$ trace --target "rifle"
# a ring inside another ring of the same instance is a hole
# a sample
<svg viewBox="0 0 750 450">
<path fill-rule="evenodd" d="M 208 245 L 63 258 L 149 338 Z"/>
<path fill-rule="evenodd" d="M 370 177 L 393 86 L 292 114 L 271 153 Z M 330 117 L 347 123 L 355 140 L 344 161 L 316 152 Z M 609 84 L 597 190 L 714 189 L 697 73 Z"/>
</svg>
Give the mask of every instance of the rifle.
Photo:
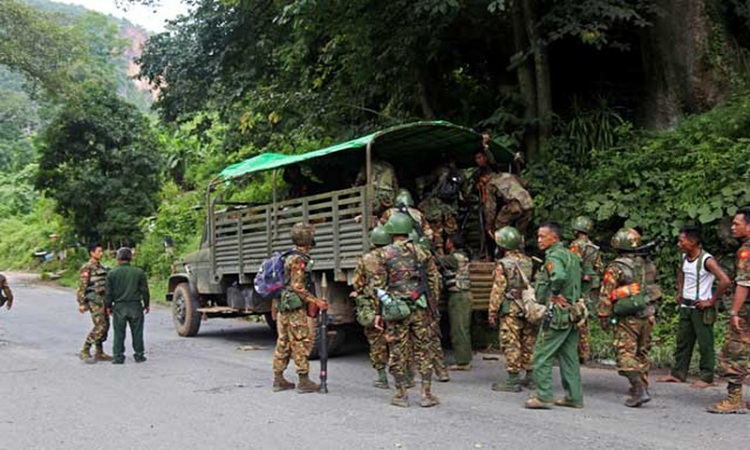
<svg viewBox="0 0 750 450">
<path fill-rule="evenodd" d="M 657 250 L 661 248 L 661 247 L 665 242 L 665 240 L 661 235 L 652 241 L 634 249 L 632 252 L 640 256 L 644 256 L 646 257 L 650 256 L 652 252 Z"/>
<path fill-rule="evenodd" d="M 318 392 L 328 394 L 327 381 L 328 344 L 327 333 L 327 320 L 328 322 L 327 310 L 322 310 L 319 315 L 320 327 L 319 331 L 320 339 L 320 346 L 319 350 L 320 360 L 320 388 Z M 328 296 L 329 292 L 326 274 L 323 272 L 321 283 L 322 295 L 328 302 Z"/>
</svg>

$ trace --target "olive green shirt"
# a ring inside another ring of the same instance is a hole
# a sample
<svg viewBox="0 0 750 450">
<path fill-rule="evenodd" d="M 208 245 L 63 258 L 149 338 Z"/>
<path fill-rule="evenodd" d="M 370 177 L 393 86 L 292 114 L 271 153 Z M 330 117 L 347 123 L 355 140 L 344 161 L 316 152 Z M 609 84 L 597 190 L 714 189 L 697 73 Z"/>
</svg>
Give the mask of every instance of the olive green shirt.
<svg viewBox="0 0 750 450">
<path fill-rule="evenodd" d="M 579 257 L 564 246 L 561 242 L 557 242 L 546 250 L 544 266 L 540 268 L 536 278 L 535 289 L 537 301 L 546 305 L 551 295 L 560 295 L 572 304 L 581 297 L 581 261 Z"/>
<path fill-rule="evenodd" d="M 125 303 L 142 303 L 144 309 L 149 307 L 150 301 L 150 295 L 146 275 L 142 269 L 131 266 L 130 263 L 122 262 L 115 268 L 111 270 L 107 276 L 106 283 L 106 308 L 110 309 L 115 305 Z"/>
</svg>

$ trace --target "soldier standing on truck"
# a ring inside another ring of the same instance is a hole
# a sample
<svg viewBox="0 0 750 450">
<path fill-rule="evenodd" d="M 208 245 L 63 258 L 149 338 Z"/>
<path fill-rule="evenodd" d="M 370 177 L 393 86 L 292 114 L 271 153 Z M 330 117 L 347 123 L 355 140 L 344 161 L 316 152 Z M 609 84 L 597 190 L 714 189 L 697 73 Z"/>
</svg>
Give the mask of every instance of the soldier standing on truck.
<svg viewBox="0 0 750 450">
<path fill-rule="evenodd" d="M 434 335 L 434 331 L 431 307 L 427 297 L 439 294 L 440 276 L 434 263 L 430 256 L 409 240 L 409 234 L 412 230 L 412 219 L 401 213 L 394 213 L 385 227 L 394 242 L 384 248 L 385 277 L 381 286 L 392 303 L 406 306 L 406 313 L 402 318 L 385 321 L 387 339 L 391 346 L 389 369 L 395 380 L 396 392 L 390 403 L 395 406 L 409 407 L 407 388 L 408 381 L 407 368 L 412 354 L 422 379 L 421 406 L 430 407 L 439 404 L 439 399 L 431 393 L 433 362 L 433 353 L 431 346 Z M 379 316 L 375 319 L 378 326 L 382 326 L 387 317 Z"/>
<path fill-rule="evenodd" d="M 295 385 L 284 378 L 283 374 L 288 365 L 290 357 L 294 360 L 299 378 L 297 389 L 299 393 L 317 392 L 320 386 L 309 379 L 309 363 L 308 358 L 312 345 L 311 332 L 308 322 L 308 306 L 312 305 L 322 310 L 328 309 L 326 300 L 317 298 L 312 294 L 314 287 L 312 276 L 312 260 L 309 255 L 315 244 L 313 225 L 306 223 L 296 223 L 291 230 L 291 239 L 294 247 L 284 260 L 284 287 L 278 302 L 277 325 L 278 337 L 273 360 L 273 369 L 274 373 L 273 388 L 274 392 L 293 389 Z"/>
<path fill-rule="evenodd" d="M 369 344 L 369 354 L 373 367 L 377 372 L 377 379 L 372 383 L 375 388 L 389 389 L 386 369 L 389 355 L 388 346 L 384 330 L 376 326 L 375 317 L 379 314 L 380 308 L 379 300 L 375 292 L 375 286 L 381 285 L 384 274 L 384 255 L 383 248 L 390 243 L 390 237 L 384 227 L 376 227 L 370 234 L 370 243 L 375 248 L 358 259 L 353 276 L 352 285 L 354 289 L 350 296 L 355 299 L 358 322 L 362 325 Z"/>
<path fill-rule="evenodd" d="M 581 258 L 582 264 L 582 294 L 588 310 L 593 313 L 597 306 L 600 284 L 600 276 L 603 271 L 603 267 L 599 248 L 588 238 L 593 229 L 593 221 L 589 218 L 582 215 L 573 220 L 572 229 L 576 238 L 570 245 L 569 249 Z M 579 343 L 579 359 L 582 365 L 591 359 L 589 321 L 587 317 L 579 329 L 580 334 Z"/>
<path fill-rule="evenodd" d="M 415 231 L 417 228 L 422 231 L 419 234 L 426 237 L 432 242 L 434 238 L 434 233 L 429 223 L 421 211 L 413 206 L 415 203 L 411 194 L 407 189 L 400 189 L 395 199 L 395 205 L 384 212 L 380 218 L 380 222 L 384 225 L 387 223 L 393 213 L 400 212 L 408 215 L 413 220 Z"/>
<path fill-rule="evenodd" d="M 461 198 L 461 186 L 463 182 L 463 174 L 457 169 L 454 161 L 449 160 L 436 169 L 430 177 L 432 184 L 432 189 L 427 193 L 418 208 L 423 212 L 433 231 L 434 235 L 433 241 L 437 254 L 442 256 L 445 251 L 444 245 L 445 239 L 458 231 L 458 205 Z"/>
<path fill-rule="evenodd" d="M 84 314 L 88 309 L 94 326 L 89 333 L 79 354 L 79 358 L 85 362 L 92 363 L 99 361 L 111 361 L 112 357 L 106 354 L 103 349 L 103 344 L 107 338 L 110 322 L 105 309 L 105 296 L 107 269 L 100 262 L 103 255 L 103 247 L 99 244 L 93 244 L 88 247 L 90 260 L 81 267 L 79 285 L 77 292 L 78 309 L 80 314 Z M 95 354 L 92 358 L 90 348 L 95 345 Z"/>
<path fill-rule="evenodd" d="M 381 216 L 384 212 L 393 206 L 395 197 L 399 188 L 397 177 L 394 167 L 388 162 L 374 158 L 371 161 L 371 173 L 374 195 L 372 209 L 372 214 L 377 217 Z M 354 186 L 361 186 L 367 184 L 367 175 L 366 166 L 363 166 L 356 178 Z"/>
<path fill-rule="evenodd" d="M 525 236 L 533 215 L 534 206 L 532 198 L 528 191 L 524 188 L 522 181 L 518 176 L 508 173 L 491 174 L 485 181 L 487 192 L 484 200 L 485 232 L 490 238 L 494 237 L 495 231 L 506 226 L 514 226 Z"/>
</svg>

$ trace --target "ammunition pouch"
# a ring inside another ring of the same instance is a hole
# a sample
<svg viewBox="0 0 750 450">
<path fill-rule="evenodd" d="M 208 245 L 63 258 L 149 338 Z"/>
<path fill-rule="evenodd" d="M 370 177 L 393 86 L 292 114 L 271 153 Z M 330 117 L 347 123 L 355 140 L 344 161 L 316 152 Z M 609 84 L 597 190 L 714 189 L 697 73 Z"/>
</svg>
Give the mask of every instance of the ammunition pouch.
<svg viewBox="0 0 750 450">
<path fill-rule="evenodd" d="M 611 299 L 613 306 L 613 313 L 617 316 L 626 316 L 635 315 L 646 309 L 648 304 L 648 300 L 639 283 L 633 283 L 628 285 L 618 287 L 612 292 Z"/>
<path fill-rule="evenodd" d="M 584 326 L 589 314 L 585 299 L 583 297 L 570 306 L 570 319 L 573 324 L 579 329 Z"/>
<path fill-rule="evenodd" d="M 407 318 L 411 313 L 411 308 L 408 301 L 402 298 L 396 297 L 390 294 L 381 298 L 381 307 L 383 320 L 388 322 L 401 321 Z M 425 306 L 426 304 L 426 298 L 425 300 Z"/>
<path fill-rule="evenodd" d="M 377 313 L 373 305 L 366 296 L 360 294 L 355 300 L 356 304 L 356 319 L 358 323 L 364 327 L 372 327 L 374 324 L 375 317 Z"/>
<path fill-rule="evenodd" d="M 281 312 L 287 312 L 296 310 L 302 308 L 304 304 L 301 298 L 295 293 L 291 291 L 287 290 L 283 290 L 279 299 L 277 309 Z"/>
</svg>

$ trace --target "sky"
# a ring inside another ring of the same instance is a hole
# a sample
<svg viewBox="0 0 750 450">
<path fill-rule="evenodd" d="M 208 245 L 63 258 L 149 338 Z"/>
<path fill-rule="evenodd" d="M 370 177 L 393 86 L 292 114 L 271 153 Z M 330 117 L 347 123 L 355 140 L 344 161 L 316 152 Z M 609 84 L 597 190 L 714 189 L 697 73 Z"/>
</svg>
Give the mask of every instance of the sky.
<svg viewBox="0 0 750 450">
<path fill-rule="evenodd" d="M 188 7 L 179 0 L 160 0 L 160 6 L 155 8 L 136 5 L 128 6 L 127 11 L 117 7 L 114 0 L 52 0 L 56 2 L 79 5 L 91 10 L 117 17 L 124 18 L 137 25 L 141 26 L 147 30 L 154 32 L 159 32 L 164 30 L 164 21 L 188 13 Z"/>
</svg>

